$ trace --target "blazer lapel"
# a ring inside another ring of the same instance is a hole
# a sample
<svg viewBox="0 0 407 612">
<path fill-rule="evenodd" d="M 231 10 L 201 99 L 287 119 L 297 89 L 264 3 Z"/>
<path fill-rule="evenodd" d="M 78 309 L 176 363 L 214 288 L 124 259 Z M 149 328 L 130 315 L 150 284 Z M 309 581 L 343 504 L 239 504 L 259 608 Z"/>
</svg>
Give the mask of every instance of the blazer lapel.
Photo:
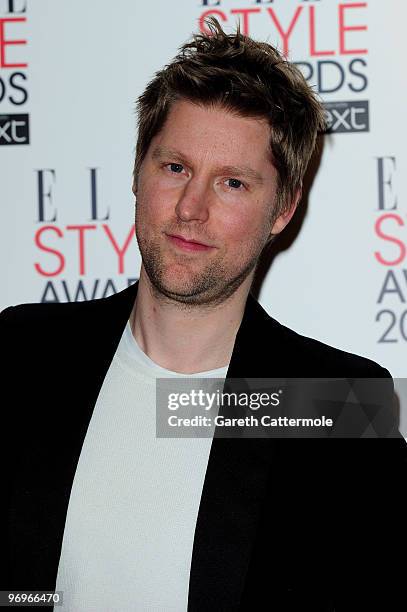
<svg viewBox="0 0 407 612">
<path fill-rule="evenodd" d="M 238 609 L 258 525 L 263 502 L 266 496 L 269 473 L 276 446 L 268 439 L 232 438 L 217 437 L 216 430 L 212 443 L 196 526 L 191 567 L 188 610 L 195 612 L 213 609 L 230 611 Z M 236 339 L 226 379 L 235 378 L 254 378 L 266 376 L 266 369 L 259 355 L 258 342 L 264 335 L 263 322 L 271 319 L 257 301 L 249 294 L 244 314 Z"/>
</svg>

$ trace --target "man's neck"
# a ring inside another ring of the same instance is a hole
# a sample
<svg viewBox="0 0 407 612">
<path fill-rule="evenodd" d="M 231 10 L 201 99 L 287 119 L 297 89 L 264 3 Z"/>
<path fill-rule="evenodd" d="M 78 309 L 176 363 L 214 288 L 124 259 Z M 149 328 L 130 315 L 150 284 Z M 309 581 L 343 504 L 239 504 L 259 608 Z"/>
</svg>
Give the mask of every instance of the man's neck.
<svg viewBox="0 0 407 612">
<path fill-rule="evenodd" d="M 176 372 L 188 374 L 210 370 L 226 366 L 229 362 L 232 354 L 236 335 L 242 319 L 252 278 L 247 277 L 240 287 L 228 299 L 212 308 L 195 306 L 187 308 L 174 300 L 162 299 L 153 291 L 145 270 L 142 265 L 136 300 L 130 319 L 133 335 L 143 352 L 156 363 L 162 367 Z"/>
</svg>

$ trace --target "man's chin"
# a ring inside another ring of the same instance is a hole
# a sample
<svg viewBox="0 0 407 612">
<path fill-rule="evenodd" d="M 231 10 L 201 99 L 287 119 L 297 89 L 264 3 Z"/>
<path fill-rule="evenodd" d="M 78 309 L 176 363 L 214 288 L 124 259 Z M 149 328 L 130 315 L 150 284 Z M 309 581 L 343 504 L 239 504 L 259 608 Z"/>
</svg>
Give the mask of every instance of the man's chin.
<svg viewBox="0 0 407 612">
<path fill-rule="evenodd" d="M 189 278 L 169 278 L 162 274 L 149 277 L 150 284 L 156 298 L 163 301 L 193 306 L 204 305 L 208 305 L 219 299 L 219 294 L 222 295 L 222 289 L 219 290 L 213 277 L 193 279 Z"/>
<path fill-rule="evenodd" d="M 169 298 L 184 301 L 192 300 L 207 293 L 210 288 L 207 284 L 198 281 L 194 283 L 183 280 L 168 280 L 166 281 L 156 278 L 153 283 L 157 291 Z"/>
</svg>

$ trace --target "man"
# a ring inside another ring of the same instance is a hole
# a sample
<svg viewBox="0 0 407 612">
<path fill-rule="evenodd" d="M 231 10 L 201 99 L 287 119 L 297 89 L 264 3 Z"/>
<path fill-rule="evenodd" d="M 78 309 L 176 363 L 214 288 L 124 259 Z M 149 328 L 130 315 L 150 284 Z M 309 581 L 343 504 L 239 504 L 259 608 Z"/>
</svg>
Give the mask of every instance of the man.
<svg viewBox="0 0 407 612">
<path fill-rule="evenodd" d="M 309 377 L 384 378 L 392 388 L 388 372 L 373 362 L 298 335 L 271 318 L 249 292 L 257 263 L 265 245 L 276 237 L 289 222 L 300 200 L 302 179 L 323 122 L 323 109 L 299 72 L 268 44 L 255 42 L 239 32 L 228 37 L 214 18 L 208 21 L 212 35 L 199 35 L 182 47 L 178 56 L 151 81 L 138 101 L 139 125 L 133 188 L 136 199 L 136 232 L 142 260 L 139 282 L 110 298 L 82 303 L 16 306 L 2 313 L 8 369 L 5 382 L 11 389 L 5 483 L 7 495 L 1 523 L 6 529 L 1 589 L 62 590 L 65 610 L 226 610 L 326 611 L 371 610 L 379 602 L 383 610 L 393 610 L 397 598 L 403 512 L 402 481 L 406 474 L 407 450 L 402 436 L 383 441 L 281 439 L 160 439 L 155 436 L 155 380 L 160 377 Z M 46 382 L 40 379 L 46 366 Z"/>
</svg>

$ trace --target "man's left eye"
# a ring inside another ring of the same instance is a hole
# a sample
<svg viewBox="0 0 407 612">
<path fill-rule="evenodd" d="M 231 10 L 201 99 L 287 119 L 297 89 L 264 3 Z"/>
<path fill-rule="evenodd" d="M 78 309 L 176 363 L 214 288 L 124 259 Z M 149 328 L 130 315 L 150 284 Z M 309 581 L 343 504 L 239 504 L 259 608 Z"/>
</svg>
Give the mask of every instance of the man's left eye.
<svg viewBox="0 0 407 612">
<path fill-rule="evenodd" d="M 231 187 L 236 190 L 240 188 L 240 187 L 244 187 L 243 183 L 240 180 L 232 178 L 231 179 L 227 179 L 228 184 L 229 182 L 229 187 Z"/>
</svg>

